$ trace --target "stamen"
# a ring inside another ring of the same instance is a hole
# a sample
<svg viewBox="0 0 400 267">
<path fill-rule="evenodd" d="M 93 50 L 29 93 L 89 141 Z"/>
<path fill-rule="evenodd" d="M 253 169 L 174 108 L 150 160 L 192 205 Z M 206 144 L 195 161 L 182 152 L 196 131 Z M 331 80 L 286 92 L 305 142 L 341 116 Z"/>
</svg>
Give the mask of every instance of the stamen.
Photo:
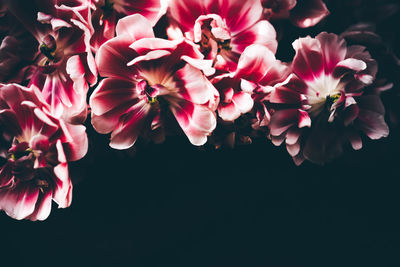
<svg viewBox="0 0 400 267">
<path fill-rule="evenodd" d="M 33 149 L 29 148 L 24 151 L 19 151 L 15 152 L 10 155 L 10 158 L 14 160 L 17 160 L 25 156 L 27 156 L 33 151 L 31 150 Z"/>
<path fill-rule="evenodd" d="M 53 60 L 55 59 L 54 51 L 55 49 L 54 50 L 50 49 L 44 44 L 43 43 L 40 47 L 40 49 L 41 53 L 45 55 L 48 59 Z"/>
<path fill-rule="evenodd" d="M 330 95 L 329 94 L 326 98 L 326 103 L 325 103 L 328 109 L 330 109 L 333 104 L 337 102 L 340 98 L 341 96 L 339 92 L 338 94 Z"/>
</svg>

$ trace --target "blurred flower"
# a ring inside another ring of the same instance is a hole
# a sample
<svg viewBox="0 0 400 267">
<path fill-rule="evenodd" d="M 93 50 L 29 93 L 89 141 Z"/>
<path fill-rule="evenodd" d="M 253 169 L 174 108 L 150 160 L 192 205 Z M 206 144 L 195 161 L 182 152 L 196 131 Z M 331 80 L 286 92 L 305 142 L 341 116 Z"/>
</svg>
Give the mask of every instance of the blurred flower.
<svg viewBox="0 0 400 267">
<path fill-rule="evenodd" d="M 0 12 L 0 82 L 9 82 L 26 83 L 29 78 L 30 80 L 32 69 L 29 65 L 33 60 L 36 54 L 38 44 L 35 39 L 12 14 L 5 9 Z"/>
<path fill-rule="evenodd" d="M 78 160 L 86 154 L 88 143 L 84 126 L 70 125 L 50 115 L 48 106 L 41 98 L 40 92 L 15 84 L 4 85 L 0 84 L 0 131 L 1 136 L 0 159 L 0 209 L 5 211 L 10 216 L 16 219 L 45 220 L 50 213 L 52 199 L 62 208 L 68 207 L 71 203 L 72 197 L 72 184 L 68 174 L 68 161 Z"/>
<path fill-rule="evenodd" d="M 69 122 L 80 123 L 86 119 L 87 113 L 86 95 L 89 88 L 88 83 L 93 84 L 97 82 L 97 71 L 93 56 L 90 49 L 90 39 L 93 29 L 90 23 L 90 8 L 89 3 L 83 0 L 59 1 L 48 1 L 40 0 L 28 3 L 20 0 L 10 1 L 6 3 L 11 12 L 17 17 L 36 39 L 38 43 L 35 58 L 31 66 L 33 70 L 29 86 L 33 85 L 41 90 L 46 102 L 50 104 L 52 114 Z"/>
<path fill-rule="evenodd" d="M 327 16 L 329 12 L 325 4 L 322 0 L 302 0 L 297 2 L 296 0 L 261 0 L 262 5 L 264 9 L 264 15 L 267 19 L 284 18 L 290 18 L 293 24 L 299 27 L 303 28 L 307 28 L 315 25 Z"/>
</svg>

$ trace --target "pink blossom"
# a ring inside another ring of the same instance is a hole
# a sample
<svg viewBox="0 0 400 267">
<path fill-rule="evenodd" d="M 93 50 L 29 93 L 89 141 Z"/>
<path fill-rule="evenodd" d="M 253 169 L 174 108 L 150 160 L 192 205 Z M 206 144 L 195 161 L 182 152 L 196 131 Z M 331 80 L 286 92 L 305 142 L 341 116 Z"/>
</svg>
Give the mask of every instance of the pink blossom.
<svg viewBox="0 0 400 267">
<path fill-rule="evenodd" d="M 97 71 L 93 56 L 90 49 L 90 38 L 93 32 L 90 22 L 90 7 L 89 2 L 83 0 L 61 1 L 46 1 L 42 0 L 29 3 L 18 0 L 9 2 L 8 6 L 11 12 L 20 20 L 36 39 L 38 43 L 36 55 L 32 65 L 33 71 L 29 86 L 35 86 L 41 90 L 46 102 L 50 104 L 52 114 L 69 122 L 80 123 L 84 121 L 87 115 L 86 95 L 89 87 L 88 83 L 93 85 L 97 80 Z"/>
<path fill-rule="evenodd" d="M 0 83 L 0 145 L 0 209 L 5 211 L 10 216 L 16 219 L 45 220 L 50 213 L 52 199 L 62 208 L 68 207 L 71 203 L 72 197 L 72 184 L 68 174 L 68 161 L 81 159 L 86 153 L 88 143 L 84 126 L 67 124 L 51 115 L 49 111 L 49 107 L 41 98 L 40 92 L 33 88 L 28 88 L 15 84 L 4 85 Z"/>
<path fill-rule="evenodd" d="M 155 38 L 152 30 L 151 23 L 141 15 L 135 14 L 124 18 L 119 21 L 116 28 L 117 36 L 102 45 L 96 55 L 96 60 L 100 75 L 105 77 L 90 97 L 90 104 L 92 111 L 92 124 L 99 133 L 108 133 L 112 132 L 110 146 L 117 149 L 125 149 L 131 147 L 140 135 L 148 137 L 160 143 L 165 137 L 165 128 L 175 119 L 192 144 L 201 145 L 207 141 L 207 136 L 212 132 L 216 125 L 216 119 L 213 111 L 209 106 L 214 101 L 215 89 L 201 71 L 210 72 L 210 62 L 204 61 L 202 54 L 195 49 L 192 44 L 184 40 L 171 41 Z"/>
<path fill-rule="evenodd" d="M 299 1 L 293 0 L 261 0 L 262 4 L 264 8 L 264 13 L 265 17 L 269 19 L 280 18 L 290 18 L 293 24 L 299 27 L 303 28 L 307 28 L 315 25 L 327 16 L 329 12 L 326 6 L 322 0 L 303 0 Z"/>
<path fill-rule="evenodd" d="M 236 120 L 240 116 L 248 112 L 252 109 L 253 105 L 253 101 L 250 94 L 241 90 L 240 85 L 240 80 L 236 79 L 229 74 L 224 74 L 211 79 L 212 82 L 219 92 L 220 98 L 218 102 L 219 104 L 217 109 L 219 117 L 225 121 L 232 121 Z"/>
<path fill-rule="evenodd" d="M 101 44 L 114 37 L 115 37 L 115 27 L 118 20 L 124 16 L 138 13 L 147 18 L 151 23 L 153 27 L 166 11 L 166 1 L 162 0 L 92 0 L 94 10 L 92 18 L 92 22 L 95 30 L 91 40 L 91 44 L 94 51 L 97 51 Z"/>
<path fill-rule="evenodd" d="M 251 95 L 254 102 L 254 108 L 253 108 L 256 118 L 256 120 L 253 125 L 254 129 L 259 129 L 268 125 L 270 120 L 270 115 L 268 106 L 271 92 L 282 82 L 287 78 L 291 70 L 291 68 L 286 64 L 276 59 L 273 53 L 265 47 L 258 45 L 251 45 L 245 49 L 239 60 L 237 70 L 235 74 L 236 79 L 240 79 L 241 85 L 241 89 Z"/>
<path fill-rule="evenodd" d="M 169 4 L 169 17 L 171 22 L 171 26 L 168 33 L 173 33 L 173 36 L 179 36 L 175 31 L 179 27 L 184 34 L 184 36 L 197 44 L 207 59 L 213 60 L 215 68 L 223 70 L 231 71 L 235 70 L 240 55 L 248 45 L 255 44 L 261 44 L 267 46 L 271 51 L 275 52 L 277 48 L 276 33 L 272 25 L 267 21 L 262 19 L 262 8 L 259 0 L 240 1 L 238 0 L 215 0 L 211 1 L 193 0 L 171 0 Z"/>
<path fill-rule="evenodd" d="M 221 119 L 216 134 L 224 137 L 221 142 L 233 147 L 236 141 L 240 143 L 252 143 L 251 138 L 265 133 L 270 120 L 269 108 L 270 108 L 269 98 L 276 85 L 284 81 L 288 76 L 290 72 L 290 67 L 276 59 L 273 53 L 266 47 L 258 44 L 254 44 L 249 46 L 244 50 L 239 59 L 237 70 L 233 73 L 219 75 L 211 79 L 211 81 L 219 92 L 219 97 L 216 102 L 218 106 L 217 110 L 218 114 Z M 219 147 L 220 137 L 213 136 L 213 142 Z"/>
<path fill-rule="evenodd" d="M 384 108 L 378 95 L 371 93 L 366 94 L 366 87 L 373 83 L 377 70 L 377 64 L 363 46 L 353 46 L 347 47 L 345 41 L 336 35 L 323 32 L 313 38 L 309 37 L 297 39 L 293 44 L 296 54 L 292 66 L 294 72 L 287 81 L 272 92 L 270 99 L 271 103 L 280 104 L 280 108 L 272 115 L 270 126 L 273 143 L 278 145 L 285 141 L 288 151 L 298 165 L 306 158 L 312 162 L 321 163 L 331 160 L 340 154 L 344 143 L 349 142 L 354 149 L 360 149 L 362 145 L 360 131 L 372 139 L 377 139 L 388 136 L 388 128 L 384 119 Z"/>
</svg>

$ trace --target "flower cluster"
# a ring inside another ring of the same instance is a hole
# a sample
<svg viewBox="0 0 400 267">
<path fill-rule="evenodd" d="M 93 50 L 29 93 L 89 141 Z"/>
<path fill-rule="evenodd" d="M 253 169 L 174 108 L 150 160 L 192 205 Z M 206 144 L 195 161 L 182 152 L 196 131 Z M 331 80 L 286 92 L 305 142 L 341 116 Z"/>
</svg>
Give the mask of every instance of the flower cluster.
<svg viewBox="0 0 400 267">
<path fill-rule="evenodd" d="M 305 28 L 314 26 L 330 14 L 323 0 L 149 0 L 38 0 L 34 1 L 12 0 L 0 0 L 0 209 L 15 219 L 44 220 L 49 216 L 53 199 L 62 208 L 70 206 L 72 197 L 72 185 L 68 172 L 68 162 L 81 159 L 87 153 L 88 147 L 85 122 L 90 121 L 97 133 L 110 134 L 110 146 L 115 149 L 129 149 L 139 139 L 145 139 L 158 143 L 162 142 L 170 135 L 185 135 L 192 145 L 233 146 L 238 143 L 251 143 L 253 138 L 264 138 L 276 145 L 285 144 L 288 152 L 298 166 L 305 160 L 323 164 L 339 156 L 347 144 L 354 149 L 361 149 L 363 135 L 375 140 L 387 136 L 389 132 L 385 119 L 385 110 L 379 95 L 379 85 L 375 82 L 378 66 L 366 47 L 359 45 L 347 45 L 344 37 L 323 31 L 314 37 L 301 37 L 293 42 L 295 56 L 291 62 L 283 62 L 276 58 L 279 32 L 273 23 L 278 20 L 290 20 L 296 27 Z"/>
</svg>

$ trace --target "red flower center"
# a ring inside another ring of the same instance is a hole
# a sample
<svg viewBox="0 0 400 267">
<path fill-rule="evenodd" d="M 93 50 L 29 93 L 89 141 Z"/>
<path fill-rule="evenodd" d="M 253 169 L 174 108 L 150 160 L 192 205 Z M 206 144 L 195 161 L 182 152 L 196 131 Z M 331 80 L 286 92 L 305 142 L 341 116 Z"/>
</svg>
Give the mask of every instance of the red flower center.
<svg viewBox="0 0 400 267">
<path fill-rule="evenodd" d="M 64 53 L 61 48 L 57 47 L 57 43 L 55 39 L 52 35 L 47 35 L 43 40 L 41 45 L 39 47 L 40 53 L 41 51 L 41 56 L 39 56 L 38 62 L 38 66 L 43 68 L 43 73 L 49 74 L 55 71 L 57 67 L 62 61 L 64 57 Z"/>
<path fill-rule="evenodd" d="M 158 101 L 157 96 L 158 96 L 160 92 L 158 86 L 156 85 L 154 86 L 150 86 L 148 82 L 146 80 L 142 80 L 137 83 L 137 87 L 136 85 L 139 94 L 146 97 L 148 103 L 153 104 L 158 103 Z"/>
</svg>

